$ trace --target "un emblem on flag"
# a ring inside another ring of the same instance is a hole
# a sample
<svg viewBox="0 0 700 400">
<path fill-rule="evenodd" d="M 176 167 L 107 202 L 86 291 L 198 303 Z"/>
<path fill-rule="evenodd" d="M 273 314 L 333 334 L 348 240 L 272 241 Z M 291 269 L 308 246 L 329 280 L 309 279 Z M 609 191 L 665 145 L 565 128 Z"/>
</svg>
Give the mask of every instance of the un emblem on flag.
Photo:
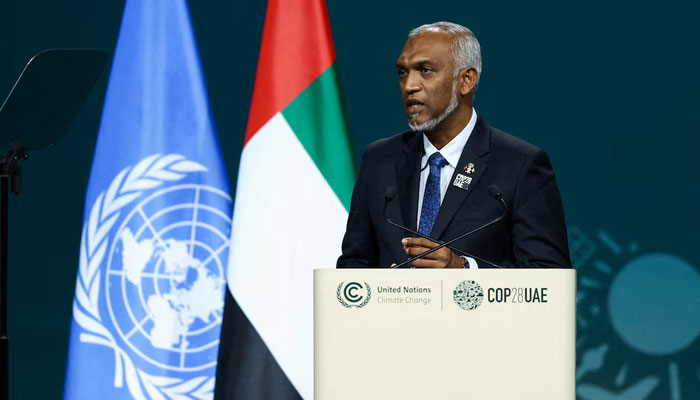
<svg viewBox="0 0 700 400">
<path fill-rule="evenodd" d="M 190 184 L 171 186 L 155 192 L 136 205 L 124 219 L 113 240 L 108 259 L 106 282 L 108 286 L 107 303 L 110 316 L 119 336 L 131 349 L 145 360 L 160 368 L 187 371 L 215 365 L 216 361 L 207 350 L 218 344 L 225 286 L 224 272 L 225 261 L 220 256 L 228 249 L 230 218 L 217 207 L 229 201 L 228 195 L 212 187 Z"/>
<path fill-rule="evenodd" d="M 121 171 L 95 201 L 83 230 L 79 273 L 74 310 L 74 319 L 86 332 L 81 335 L 81 341 L 108 346 L 115 350 L 115 386 L 120 386 L 123 376 L 133 397 L 142 399 L 142 391 L 207 397 L 213 387 L 214 378 L 203 370 L 215 367 L 222 315 L 231 222 L 231 199 L 228 194 L 212 186 L 182 182 L 189 174 L 205 173 L 207 168 L 177 154 L 151 156 Z"/>
</svg>

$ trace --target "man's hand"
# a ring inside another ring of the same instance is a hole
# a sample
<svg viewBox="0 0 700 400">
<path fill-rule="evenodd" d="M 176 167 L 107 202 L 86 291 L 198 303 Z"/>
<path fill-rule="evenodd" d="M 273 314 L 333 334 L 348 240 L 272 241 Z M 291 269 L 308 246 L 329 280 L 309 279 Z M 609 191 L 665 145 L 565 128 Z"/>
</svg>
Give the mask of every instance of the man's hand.
<svg viewBox="0 0 700 400">
<path fill-rule="evenodd" d="M 411 263 L 414 267 L 425 268 L 462 268 L 464 260 L 447 247 L 444 247 L 426 256 Z M 403 238 L 402 243 L 404 250 L 409 257 L 413 257 L 438 246 L 438 244 L 427 239 L 421 238 Z"/>
</svg>

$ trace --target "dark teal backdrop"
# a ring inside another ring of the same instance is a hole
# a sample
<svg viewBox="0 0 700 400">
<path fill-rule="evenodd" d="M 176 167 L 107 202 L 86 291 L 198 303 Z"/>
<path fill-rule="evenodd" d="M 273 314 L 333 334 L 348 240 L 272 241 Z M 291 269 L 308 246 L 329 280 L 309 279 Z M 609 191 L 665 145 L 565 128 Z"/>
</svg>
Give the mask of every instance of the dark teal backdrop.
<svg viewBox="0 0 700 400">
<path fill-rule="evenodd" d="M 700 191 L 694 173 L 700 141 L 698 114 L 700 89 L 697 20 L 700 6 L 681 1 L 569 2 L 555 0 L 494 2 L 448 1 L 330 1 L 328 7 L 336 46 L 341 82 L 357 155 L 371 141 L 405 129 L 394 64 L 409 29 L 426 22 L 449 19 L 472 28 L 483 46 L 484 71 L 475 109 L 493 125 L 535 143 L 549 152 L 563 196 L 574 261 L 579 272 L 578 382 L 580 399 L 696 399 L 700 394 L 700 256 L 697 250 L 699 212 L 696 203 Z M 11 399 L 48 399 L 61 397 L 76 272 L 84 196 L 107 79 L 104 75 L 64 141 L 49 150 L 35 152 L 24 166 L 25 192 L 10 202 L 10 268 Z M 233 188 L 253 84 L 265 8 L 265 1 L 238 2 L 191 1 L 190 5 L 214 115 Z M 113 53 L 124 2 L 9 0 L 0 3 L 0 94 L 8 92 L 27 59 L 48 47 L 96 47 Z"/>
</svg>

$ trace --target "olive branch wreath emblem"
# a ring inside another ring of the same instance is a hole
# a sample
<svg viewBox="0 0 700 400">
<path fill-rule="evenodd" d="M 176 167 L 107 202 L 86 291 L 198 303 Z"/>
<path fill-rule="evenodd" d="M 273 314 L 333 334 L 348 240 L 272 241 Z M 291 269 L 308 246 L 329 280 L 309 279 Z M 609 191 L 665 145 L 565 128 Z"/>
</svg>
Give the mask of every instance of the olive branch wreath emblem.
<svg viewBox="0 0 700 400">
<path fill-rule="evenodd" d="M 79 269 L 73 313 L 76 322 L 84 331 L 79 336 L 81 342 L 102 345 L 114 350 L 115 362 L 114 386 L 121 389 L 125 380 L 131 396 L 136 399 L 194 399 L 203 400 L 212 398 L 215 378 L 204 375 L 185 380 L 175 377 L 150 375 L 134 365 L 128 354 L 120 348 L 111 332 L 103 325 L 98 306 L 100 291 L 100 267 L 105 257 L 108 246 L 114 238 L 110 236 L 111 231 L 121 214 L 122 209 L 146 192 L 162 185 L 167 182 L 175 182 L 185 178 L 188 174 L 207 171 L 207 168 L 178 154 L 155 154 L 145 158 L 133 166 L 128 166 L 119 172 L 105 191 L 101 192 L 91 207 L 87 222 L 83 226 L 80 248 Z M 144 396 L 143 387 L 148 395 Z"/>
<path fill-rule="evenodd" d="M 361 308 L 365 306 L 370 301 L 371 297 L 371 290 L 370 285 L 366 282 L 364 282 L 367 291 L 367 295 L 365 299 L 361 303 L 357 304 L 350 304 L 345 301 L 341 293 L 344 282 L 342 282 L 337 286 L 336 296 L 341 305 L 342 305 L 346 308 L 353 308 L 351 307 Z"/>
</svg>

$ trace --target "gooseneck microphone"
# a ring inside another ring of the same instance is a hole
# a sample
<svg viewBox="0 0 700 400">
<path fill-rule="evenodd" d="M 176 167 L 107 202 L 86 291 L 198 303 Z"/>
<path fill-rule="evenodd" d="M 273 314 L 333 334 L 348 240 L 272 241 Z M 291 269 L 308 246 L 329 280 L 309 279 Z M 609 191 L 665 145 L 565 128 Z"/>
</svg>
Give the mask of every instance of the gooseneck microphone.
<svg viewBox="0 0 700 400">
<path fill-rule="evenodd" d="M 387 209 L 388 205 L 393 199 L 397 191 L 396 187 L 388 187 L 385 193 L 385 201 L 383 213 L 384 213 L 385 221 L 391 225 L 423 238 L 430 240 L 439 244 L 443 244 L 444 242 L 423 234 L 408 227 L 397 223 L 391 220 L 388 215 Z M 445 246 L 452 250 L 463 255 L 477 260 L 483 262 L 496 268 L 501 268 L 503 267 L 490 261 L 474 255 L 456 247 L 452 246 Z M 397 267 L 389 267 L 393 269 Z M 496 197 L 493 193 L 492 196 Z M 498 193 L 499 197 L 500 193 Z"/>
<path fill-rule="evenodd" d="M 489 185 L 488 190 L 489 194 L 495 199 L 499 201 L 503 207 L 503 211 L 501 215 L 481 226 L 445 242 L 434 239 L 428 236 L 392 221 L 388 216 L 387 209 L 388 205 L 393 199 L 397 191 L 396 187 L 389 187 L 385 192 L 385 196 L 384 213 L 385 221 L 391 225 L 439 244 L 434 248 L 426 251 L 390 268 L 399 268 L 416 260 L 424 257 L 444 247 L 447 247 L 454 251 L 483 262 L 497 268 L 503 268 L 492 262 L 473 255 L 449 245 L 455 242 L 471 235 L 501 220 L 506 215 L 507 205 L 500 191 L 496 185 Z"/>
</svg>

